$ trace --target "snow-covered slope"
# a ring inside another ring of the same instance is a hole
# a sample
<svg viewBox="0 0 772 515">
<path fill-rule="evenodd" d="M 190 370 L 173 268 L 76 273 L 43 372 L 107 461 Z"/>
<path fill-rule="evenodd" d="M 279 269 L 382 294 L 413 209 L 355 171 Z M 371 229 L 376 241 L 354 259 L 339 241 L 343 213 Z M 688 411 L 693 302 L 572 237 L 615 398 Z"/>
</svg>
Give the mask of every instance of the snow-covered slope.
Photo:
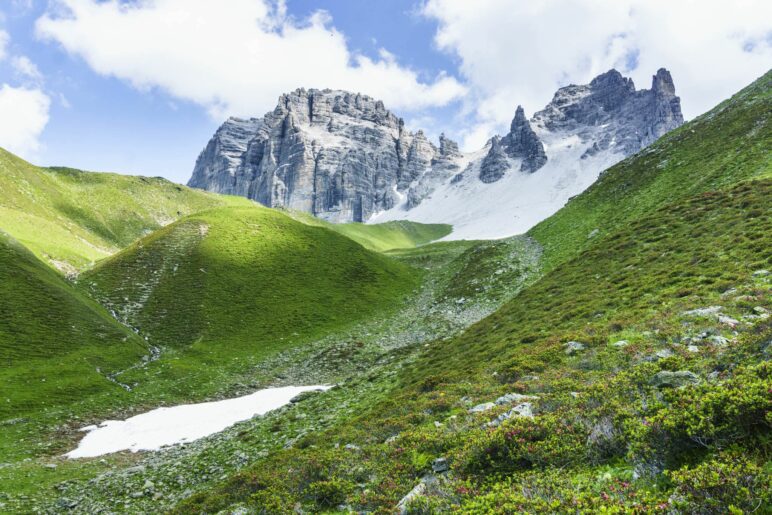
<svg viewBox="0 0 772 515">
<path fill-rule="evenodd" d="M 636 90 L 632 82 L 613 70 L 596 78 L 589 85 L 560 88 L 546 108 L 526 122 L 522 109 L 518 108 L 509 135 L 492 138 L 481 151 L 454 157 L 454 162 L 463 172 L 459 174 L 439 173 L 429 169 L 411 185 L 408 195 L 394 208 L 376 213 L 367 222 L 374 223 L 403 219 L 429 223 L 450 223 L 455 229 L 446 239 L 495 239 L 522 233 L 559 210 L 571 197 L 580 193 L 592 184 L 602 171 L 646 146 L 668 131 L 684 123 L 670 73 L 661 68 L 653 78 L 651 90 Z M 407 201 L 416 190 L 422 192 L 420 203 Z"/>
<path fill-rule="evenodd" d="M 417 206 L 408 210 L 403 203 L 395 208 L 375 214 L 368 222 L 375 223 L 404 219 L 426 223 L 447 223 L 453 225 L 453 232 L 444 240 L 473 239 L 495 239 L 523 233 L 561 208 L 568 200 L 591 185 L 601 172 L 625 157 L 624 153 L 607 150 L 584 159 L 580 157 L 592 146 L 592 142 L 584 142 L 577 135 L 545 132 L 541 136 L 548 159 L 546 164 L 535 173 L 520 172 L 521 160 L 510 158 L 510 170 L 498 181 L 488 184 L 479 180 L 480 166 L 490 147 L 490 143 L 480 151 L 465 155 L 457 161 L 465 168 L 465 178 L 454 183 L 451 178 L 437 184 L 431 194 Z"/>
</svg>

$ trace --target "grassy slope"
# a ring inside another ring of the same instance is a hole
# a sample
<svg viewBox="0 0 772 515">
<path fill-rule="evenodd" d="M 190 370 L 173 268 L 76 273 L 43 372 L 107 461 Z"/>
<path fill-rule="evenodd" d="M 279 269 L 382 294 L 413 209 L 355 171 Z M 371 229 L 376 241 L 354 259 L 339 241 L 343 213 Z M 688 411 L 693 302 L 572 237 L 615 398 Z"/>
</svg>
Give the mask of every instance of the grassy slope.
<svg viewBox="0 0 772 515">
<path fill-rule="evenodd" d="M 445 224 L 425 224 L 408 221 L 395 221 L 377 224 L 348 223 L 344 224 L 333 224 L 301 212 L 289 212 L 291 216 L 304 223 L 328 228 L 345 236 L 359 243 L 368 249 L 381 252 L 386 252 L 391 250 L 412 248 L 432 242 L 446 236 L 452 232 L 452 226 Z"/>
<path fill-rule="evenodd" d="M 269 353 L 299 341 L 306 341 L 395 307 L 416 287 L 420 273 L 383 256 L 372 252 L 327 229 L 302 224 L 276 211 L 258 207 L 215 209 L 187 217 L 142 240 L 83 275 L 78 283 L 104 304 L 115 310 L 119 317 L 157 345 L 169 348 L 174 359 L 161 360 L 153 369 L 153 381 L 140 389 L 164 389 L 158 381 L 167 381 L 169 388 L 177 392 L 214 390 L 232 374 L 243 370 Z M 143 371 L 125 376 L 126 381 L 144 381 Z"/>
<path fill-rule="evenodd" d="M 7 456 L 14 444 L 12 419 L 24 418 L 49 409 L 74 402 L 91 392 L 103 390 L 120 391 L 119 387 L 107 381 L 104 376 L 138 360 L 148 351 L 145 342 L 114 320 L 107 311 L 77 290 L 13 239 L 0 232 L 0 363 L 0 382 L 3 386 L 0 405 L 0 419 L 7 428 L 0 439 L 0 452 Z"/>
<path fill-rule="evenodd" d="M 721 189 L 751 178 L 772 176 L 772 154 L 769 149 L 772 135 L 772 70 L 734 96 L 700 117 L 663 137 L 650 147 L 612 167 L 593 185 L 553 216 L 539 224 L 528 233 L 545 247 L 545 267 L 550 269 L 595 244 L 592 240 L 615 231 L 629 221 L 637 219 L 661 207 L 706 191 Z"/>
<path fill-rule="evenodd" d="M 39 358 L 13 362 L 0 373 L 4 391 L 13 391 L 13 402 L 0 405 L 0 461 L 15 465 L 0 471 L 0 479 L 11 493 L 32 493 L 51 481 L 76 478 L 102 466 L 95 460 L 86 463 L 62 462 L 53 474 L 36 461 L 24 464 L 21 458 L 50 456 L 68 450 L 79 436 L 77 428 L 112 417 L 121 418 L 154 407 L 246 393 L 278 379 L 270 374 L 255 375 L 255 367 L 269 356 L 350 326 L 369 316 L 382 316 L 396 309 L 417 287 L 421 273 L 324 228 L 307 226 L 273 210 L 254 206 L 217 208 L 186 217 L 149 235 L 80 276 L 76 289 L 19 246 L 18 253 L 37 265 L 36 273 L 79 299 L 98 314 L 90 317 L 85 308 L 71 314 L 62 296 L 13 268 L 1 269 L 19 282 L 3 282 L 3 313 L 12 313 L 13 322 L 1 324 L 17 334 L 30 325 L 44 334 Z M 27 355 L 28 336 L 6 340 L 3 335 L 3 359 Z M 100 300 L 122 320 L 139 330 L 141 338 L 117 323 L 83 293 Z M 148 349 L 160 348 L 158 360 L 142 361 L 153 354 Z M 73 328 L 50 324 L 59 317 Z M 116 383 L 97 373 L 96 366 L 113 378 Z M 117 383 L 132 387 L 129 392 Z"/>
<path fill-rule="evenodd" d="M 142 236 L 180 217 L 204 209 L 231 204 L 246 205 L 250 202 L 241 198 L 221 196 L 190 189 L 159 178 L 135 177 L 103 173 L 93 173 L 63 168 L 41 168 L 30 164 L 0 148 L 0 228 L 18 240 L 44 261 L 54 265 L 64 271 L 74 271 L 115 252 Z"/>
<path fill-rule="evenodd" d="M 758 364 L 769 353 L 770 323 L 758 314 L 771 308 L 769 278 L 756 270 L 772 267 L 772 221 L 768 207 L 772 202 L 768 149 L 772 147 L 769 126 L 770 87 L 768 74 L 732 100 L 609 171 L 599 183 L 530 233 L 546 245 L 548 269 L 546 275 L 494 314 L 452 340 L 431 345 L 422 358 L 401 373 L 396 383 L 383 379 L 387 393 L 356 419 L 314 436 L 236 476 L 211 493 L 195 496 L 179 510 L 213 512 L 237 502 L 288 510 L 298 501 L 313 511 L 347 502 L 356 510 L 391 507 L 427 472 L 433 457 L 446 456 L 455 475 L 423 509 L 445 511 L 454 503 L 469 512 L 559 512 L 605 508 L 719 512 L 729 505 L 749 510 L 771 501 L 768 496 L 769 473 L 763 469 L 769 455 L 769 368 Z M 509 407 L 501 406 L 477 418 L 467 413 L 467 407 L 512 391 L 540 396 L 534 403 L 536 419 L 515 419 L 492 431 L 481 426 Z M 689 370 L 701 377 L 701 386 L 661 392 L 651 381 L 658 370 Z M 714 316 L 685 316 L 684 310 L 720 304 L 724 313 L 741 321 L 734 330 Z M 582 341 L 586 349 L 572 357 L 563 351 L 569 340 Z M 623 338 L 630 344 L 622 349 L 610 344 Z M 362 448 L 356 453 L 343 448 L 349 442 Z M 643 475 L 634 480 L 633 468 Z"/>
</svg>

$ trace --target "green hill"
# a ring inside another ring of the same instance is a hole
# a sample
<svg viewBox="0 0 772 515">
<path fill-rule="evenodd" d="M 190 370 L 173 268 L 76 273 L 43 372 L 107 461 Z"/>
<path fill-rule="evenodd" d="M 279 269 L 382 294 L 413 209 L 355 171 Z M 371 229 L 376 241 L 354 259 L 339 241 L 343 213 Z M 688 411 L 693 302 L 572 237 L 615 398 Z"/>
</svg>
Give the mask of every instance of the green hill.
<svg viewBox="0 0 772 515">
<path fill-rule="evenodd" d="M 307 341 L 396 307 L 417 287 L 420 273 L 389 258 L 365 249 L 351 240 L 329 230 L 300 223 L 277 211 L 255 206 L 214 209 L 189 216 L 146 237 L 82 275 L 79 285 L 156 345 L 172 349 L 176 359 L 162 364 L 153 379 L 152 388 L 159 389 L 158 381 L 169 379 L 177 391 L 215 389 L 228 373 L 245 368 L 245 362 L 256 363 L 268 353 L 300 341 Z"/>
<path fill-rule="evenodd" d="M 181 217 L 201 210 L 224 205 L 249 205 L 247 199 L 209 194 L 172 183 L 164 179 L 87 172 L 66 168 L 42 168 L 34 166 L 0 148 L 0 228 L 30 249 L 42 260 L 67 273 L 75 272 L 96 261 L 114 253 L 137 239 Z"/>
<path fill-rule="evenodd" d="M 394 221 L 377 224 L 349 223 L 341 224 L 330 223 L 302 212 L 289 212 L 290 216 L 306 224 L 324 227 L 339 233 L 357 242 L 371 250 L 382 252 L 399 249 L 408 249 L 427 244 L 448 235 L 452 232 L 452 226 L 445 224 L 425 224 L 409 221 Z"/>
<path fill-rule="evenodd" d="M 92 392 L 107 390 L 120 394 L 121 388 L 106 379 L 109 375 L 138 361 L 149 351 L 144 341 L 113 319 L 105 309 L 81 293 L 12 238 L 0 232 L 0 363 L 0 382 L 3 392 L 0 396 L 0 422 L 5 426 L 0 434 L 0 455 L 14 454 L 21 450 L 9 420 L 20 420 L 47 410 L 78 401 Z"/>
<path fill-rule="evenodd" d="M 320 433 L 306 435 L 290 449 L 278 452 L 217 487 L 186 500 L 177 512 L 214 512 L 236 506 L 267 510 L 332 510 L 340 504 L 354 511 L 393 510 L 401 498 L 424 480 L 423 490 L 409 506 L 409 512 L 513 513 L 670 512 L 691 513 L 752 512 L 770 504 L 770 373 L 772 233 L 769 118 L 770 73 L 730 100 L 608 171 L 597 184 L 530 233 L 546 247 L 546 274 L 497 311 L 457 337 L 432 343 L 392 377 L 368 378 L 380 393 L 354 417 Z M 440 470 L 447 464 L 451 474 L 433 473 L 432 466 Z"/>
</svg>

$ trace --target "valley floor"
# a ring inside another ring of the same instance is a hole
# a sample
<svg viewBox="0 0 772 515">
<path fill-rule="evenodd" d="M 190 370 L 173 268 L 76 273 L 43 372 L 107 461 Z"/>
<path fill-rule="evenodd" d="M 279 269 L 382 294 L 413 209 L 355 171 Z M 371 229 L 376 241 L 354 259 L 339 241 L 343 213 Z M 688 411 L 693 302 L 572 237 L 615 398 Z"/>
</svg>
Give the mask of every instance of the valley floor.
<svg viewBox="0 0 772 515">
<path fill-rule="evenodd" d="M 67 509 L 85 513 L 100 511 L 152 511 L 169 508 L 193 493 L 211 488 L 222 479 L 278 449 L 292 447 L 293 443 L 308 434 L 343 423 L 359 415 L 365 407 L 388 391 L 396 374 L 436 339 L 453 337 L 462 329 L 488 315 L 538 277 L 540 248 L 525 236 L 491 242 L 455 242 L 432 244 L 417 248 L 392 251 L 393 257 L 425 272 L 422 285 L 394 315 L 367 320 L 343 332 L 337 332 L 264 358 L 243 378 L 253 383 L 277 386 L 304 384 L 338 384 L 331 391 L 307 397 L 300 402 L 238 424 L 210 437 L 149 453 L 120 453 L 92 459 L 40 458 L 0 467 L 0 481 L 8 486 L 0 501 L 10 511 Z M 223 396 L 234 390 L 232 384 L 223 384 Z M 66 439 L 72 448 L 80 434 Z"/>
</svg>

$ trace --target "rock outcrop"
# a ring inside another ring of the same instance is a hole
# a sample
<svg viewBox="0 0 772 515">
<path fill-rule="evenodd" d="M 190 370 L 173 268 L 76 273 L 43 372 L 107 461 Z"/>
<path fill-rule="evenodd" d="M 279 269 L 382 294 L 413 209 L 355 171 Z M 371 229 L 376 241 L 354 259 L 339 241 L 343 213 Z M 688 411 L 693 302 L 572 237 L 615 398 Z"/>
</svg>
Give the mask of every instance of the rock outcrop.
<svg viewBox="0 0 772 515">
<path fill-rule="evenodd" d="M 363 95 L 331 90 L 300 89 L 281 96 L 276 109 L 260 120 L 231 118 L 219 129 L 197 160 L 189 186 L 217 192 L 245 196 L 271 207 L 284 207 L 308 212 L 332 221 L 364 221 L 377 211 L 389 209 L 401 198 L 399 191 L 404 191 L 429 168 L 434 160 L 440 160 L 457 150 L 457 144 L 447 141 L 439 151 L 420 131 L 414 134 L 404 128 L 404 122 L 384 108 L 383 103 Z"/>
<path fill-rule="evenodd" d="M 582 157 L 587 157 L 613 147 L 626 156 L 634 153 L 648 145 L 667 132 L 683 124 L 680 100 L 675 94 L 675 89 L 670 72 L 661 68 L 652 79 L 652 87 L 648 90 L 636 90 L 632 79 L 623 77 L 617 70 L 611 70 L 593 79 L 589 85 L 571 85 L 559 89 L 545 109 L 535 114 L 532 122 L 544 129 L 554 132 L 562 132 L 579 135 L 584 140 L 593 139 L 593 144 Z"/>
<path fill-rule="evenodd" d="M 484 191 L 505 178 L 510 182 L 542 172 L 552 180 L 539 201 L 533 190 L 522 190 L 517 186 L 507 186 L 504 199 L 501 192 L 494 193 L 502 210 L 538 202 L 539 218 L 565 199 L 580 192 L 602 169 L 650 144 L 665 133 L 683 123 L 680 105 L 670 73 L 661 68 L 653 78 L 650 90 L 636 90 L 633 81 L 614 69 L 595 78 L 587 85 L 567 85 L 556 92 L 551 102 L 528 121 L 522 107 L 518 106 L 507 135 L 493 137 L 480 153 L 461 154 L 456 143 L 442 135 L 437 148 L 420 130 L 414 133 L 406 129 L 403 120 L 387 110 L 383 103 L 367 96 L 338 90 L 300 89 L 281 96 L 275 109 L 260 119 L 229 118 L 217 131 L 198 158 L 189 185 L 211 191 L 248 197 L 270 207 L 283 207 L 307 212 L 334 222 L 358 221 L 400 219 L 458 224 L 457 218 L 468 211 L 458 205 L 448 206 L 451 197 L 470 204 L 489 197 Z M 530 219 L 538 215 L 533 211 L 526 217 L 516 211 L 509 211 L 506 220 Z M 453 220 L 443 220 L 442 213 L 452 209 Z M 439 210 L 425 205 L 435 201 L 443 203 Z M 521 194 L 530 197 L 521 201 L 516 197 Z M 415 214 L 420 206 L 426 213 Z"/>
<path fill-rule="evenodd" d="M 511 167 L 506 153 L 499 137 L 495 136 L 490 143 L 490 149 L 480 165 L 479 179 L 484 183 L 490 183 L 495 182 L 502 178 L 505 173 Z"/>
<path fill-rule="evenodd" d="M 532 173 L 539 169 L 547 162 L 547 158 L 543 144 L 531 127 L 525 116 L 523 108 L 518 106 L 508 134 L 504 138 L 503 142 L 507 153 L 510 157 L 522 159 L 520 170 L 525 172 Z"/>
</svg>

